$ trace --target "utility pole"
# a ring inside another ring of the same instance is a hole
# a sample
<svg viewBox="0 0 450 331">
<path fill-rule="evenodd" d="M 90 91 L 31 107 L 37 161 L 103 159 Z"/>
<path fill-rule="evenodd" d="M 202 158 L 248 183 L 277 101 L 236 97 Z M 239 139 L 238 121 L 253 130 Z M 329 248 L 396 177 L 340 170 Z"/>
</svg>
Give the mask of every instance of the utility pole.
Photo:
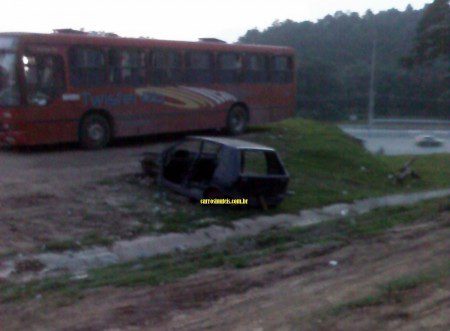
<svg viewBox="0 0 450 331">
<path fill-rule="evenodd" d="M 375 103 L 375 73 L 376 63 L 377 41 L 377 36 L 375 32 L 373 43 L 371 63 L 370 76 L 369 100 L 368 107 L 368 125 L 369 129 L 371 129 L 373 124 L 374 117 Z"/>
</svg>

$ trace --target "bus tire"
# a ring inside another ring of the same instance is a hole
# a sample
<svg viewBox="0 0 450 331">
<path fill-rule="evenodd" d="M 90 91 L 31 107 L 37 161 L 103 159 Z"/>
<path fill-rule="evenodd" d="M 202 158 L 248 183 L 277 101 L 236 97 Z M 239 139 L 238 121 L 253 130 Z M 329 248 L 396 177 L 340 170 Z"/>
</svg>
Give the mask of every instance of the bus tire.
<svg viewBox="0 0 450 331">
<path fill-rule="evenodd" d="M 103 148 L 107 146 L 111 139 L 111 127 L 108 119 L 103 116 L 99 114 L 89 114 L 82 119 L 80 127 L 79 138 L 81 146 L 86 149 L 99 149 Z"/>
<path fill-rule="evenodd" d="M 234 105 L 229 111 L 227 118 L 227 124 L 226 128 L 229 135 L 239 135 L 245 132 L 247 128 L 249 119 L 248 112 L 244 106 L 240 105 Z"/>
</svg>

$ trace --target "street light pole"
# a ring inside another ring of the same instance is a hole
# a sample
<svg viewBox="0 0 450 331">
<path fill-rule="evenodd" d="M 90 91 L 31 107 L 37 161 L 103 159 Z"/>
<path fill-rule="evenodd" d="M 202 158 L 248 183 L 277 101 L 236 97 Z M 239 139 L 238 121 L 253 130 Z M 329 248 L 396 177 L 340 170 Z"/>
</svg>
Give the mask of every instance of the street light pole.
<svg viewBox="0 0 450 331">
<path fill-rule="evenodd" d="M 368 125 L 369 129 L 371 129 L 373 124 L 375 107 L 375 74 L 376 62 L 377 42 L 377 38 L 376 33 L 373 41 L 372 54 L 371 64 L 370 77 L 369 100 L 368 107 Z"/>
</svg>

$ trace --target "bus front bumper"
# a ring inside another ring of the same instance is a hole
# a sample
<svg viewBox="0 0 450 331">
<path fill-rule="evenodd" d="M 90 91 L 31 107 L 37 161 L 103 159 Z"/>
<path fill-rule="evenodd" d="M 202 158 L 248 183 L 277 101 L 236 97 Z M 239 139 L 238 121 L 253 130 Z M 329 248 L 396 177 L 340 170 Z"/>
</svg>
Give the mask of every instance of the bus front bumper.
<svg viewBox="0 0 450 331">
<path fill-rule="evenodd" d="M 25 144 L 25 138 L 23 132 L 17 131 L 0 131 L 0 146 L 12 146 L 21 145 Z"/>
</svg>

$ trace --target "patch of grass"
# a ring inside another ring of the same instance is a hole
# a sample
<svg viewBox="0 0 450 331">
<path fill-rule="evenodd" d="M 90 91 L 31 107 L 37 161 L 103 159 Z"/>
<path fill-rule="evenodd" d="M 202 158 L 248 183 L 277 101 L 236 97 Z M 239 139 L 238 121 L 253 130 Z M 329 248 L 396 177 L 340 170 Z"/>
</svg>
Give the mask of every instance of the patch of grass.
<svg viewBox="0 0 450 331">
<path fill-rule="evenodd" d="M 291 176 L 290 189 L 295 193 L 285 199 L 278 211 L 289 212 L 296 212 L 300 209 L 326 205 L 337 202 L 347 202 L 363 198 L 383 195 L 396 192 L 419 190 L 450 186 L 450 154 L 423 156 L 418 157 L 413 167 L 421 176 L 420 180 L 413 180 L 402 186 L 394 184 L 389 175 L 395 172 L 407 161 L 412 158 L 408 156 L 395 157 L 381 156 L 376 156 L 366 151 L 360 143 L 340 130 L 337 126 L 299 119 L 290 119 L 282 122 L 262 127 L 266 129 L 262 135 L 259 130 L 247 137 L 251 140 L 271 146 L 279 151 Z"/>
<path fill-rule="evenodd" d="M 75 240 L 71 239 L 66 239 L 68 240 L 56 240 L 50 241 L 44 244 L 44 250 L 49 251 L 59 252 L 69 250 L 77 250 L 81 249 L 81 247 L 80 243 Z"/>
<path fill-rule="evenodd" d="M 160 230 L 162 232 L 185 232 L 196 229 L 198 228 L 196 220 L 196 215 L 191 213 L 191 214 L 184 210 L 179 210 L 173 213 L 160 215 L 163 225 Z"/>
<path fill-rule="evenodd" d="M 229 263 L 233 266 L 238 269 L 247 267 L 250 265 L 252 258 L 252 256 L 250 255 L 245 256 L 245 255 L 243 256 L 234 256 L 229 259 Z"/>
<path fill-rule="evenodd" d="M 450 276 L 450 263 L 433 268 L 430 270 L 414 275 L 406 275 L 395 279 L 387 283 L 380 285 L 378 290 L 376 293 L 336 306 L 331 311 L 333 315 L 338 315 L 349 311 L 363 308 L 373 306 L 392 303 L 401 303 L 408 291 L 415 289 L 427 284 L 439 282 L 441 280 Z"/>
<path fill-rule="evenodd" d="M 291 234 L 290 231 L 284 232 L 286 233 L 281 233 L 278 231 L 269 231 L 263 233 L 256 237 L 256 246 L 260 249 L 268 248 L 269 247 L 280 246 L 293 241 L 297 239 L 295 235 Z"/>
<path fill-rule="evenodd" d="M 96 183 L 101 186 L 111 186 L 115 184 L 116 184 L 117 180 L 118 179 L 114 177 L 110 178 L 112 177 L 108 178 L 104 178 L 100 180 L 99 179 Z"/>
<path fill-rule="evenodd" d="M 343 133 L 338 127 L 312 121 L 296 119 L 292 119 L 266 126 L 267 130 L 266 134 L 249 134 L 249 139 L 274 147 L 278 150 L 291 176 L 290 189 L 295 193 L 286 199 L 280 207 L 283 212 L 295 212 L 301 209 L 319 206 L 341 201 L 350 201 L 360 198 L 393 191 L 393 187 L 388 177 L 392 170 L 386 161 L 378 158 L 368 152 L 355 140 Z"/>
<path fill-rule="evenodd" d="M 0 284 L 0 294 L 1 302 L 6 302 L 34 297 L 39 294 L 43 294 L 57 292 L 63 296 L 67 295 L 71 296 L 75 293 L 88 289 L 96 288 L 104 286 L 119 286 L 158 285 L 175 281 L 175 280 L 192 274 L 201 269 L 220 267 L 226 265 L 238 268 L 246 267 L 248 260 L 242 256 L 229 255 L 226 251 L 222 251 L 203 253 L 197 251 L 183 254 L 182 256 L 167 255 L 158 257 L 91 270 L 87 279 L 79 280 L 74 280 L 67 276 L 61 277 L 54 279 L 47 279 L 35 281 L 20 285 L 10 284 Z"/>
<path fill-rule="evenodd" d="M 446 188 L 450 187 L 450 154 L 433 154 L 429 155 L 417 156 L 415 161 L 411 167 L 421 176 L 421 180 L 411 181 L 406 186 L 399 188 L 405 190 L 424 190 L 432 188 Z M 380 156 L 379 158 L 390 165 L 391 168 L 398 169 L 408 161 L 412 159 L 412 156 Z"/>
<path fill-rule="evenodd" d="M 58 252 L 69 250 L 80 250 L 87 247 L 96 246 L 108 246 L 113 243 L 113 239 L 111 238 L 102 237 L 100 234 L 93 232 L 84 236 L 79 240 L 71 239 L 59 240 L 55 240 L 45 243 L 43 250 L 47 251 L 51 251 Z"/>
<path fill-rule="evenodd" d="M 0 252 L 0 260 L 14 257 L 16 254 L 17 256 L 17 252 L 11 249 L 7 249 L 2 252 Z"/>
<path fill-rule="evenodd" d="M 354 237 L 362 237 L 375 235 L 383 232 L 395 226 L 412 222 L 418 219 L 434 219 L 439 213 L 439 209 L 438 207 L 443 200 L 439 200 L 438 202 L 434 201 L 430 202 L 424 202 L 417 204 L 414 208 L 401 206 L 387 209 L 381 208 L 373 211 L 367 215 L 360 216 L 356 219 L 346 221 L 348 234 Z"/>
<path fill-rule="evenodd" d="M 369 295 L 365 297 L 351 301 L 341 305 L 335 307 L 330 311 L 334 315 L 338 315 L 346 311 L 364 308 L 366 307 L 377 306 L 383 304 L 383 299 L 381 295 L 380 294 L 376 294 L 374 295 Z"/>
<path fill-rule="evenodd" d="M 106 237 L 101 236 L 99 233 L 93 232 L 91 233 L 86 235 L 80 240 L 81 246 L 85 247 L 88 246 L 108 246 L 112 244 L 114 240 L 112 238 Z"/>
<path fill-rule="evenodd" d="M 211 210 L 205 209 L 200 211 L 188 210 L 181 208 L 174 212 L 166 213 L 160 215 L 162 226 L 158 231 L 163 233 L 174 232 L 190 232 L 195 230 L 213 225 L 228 226 L 232 226 L 232 223 L 224 217 L 230 213 L 226 211 L 224 213 L 217 215 Z M 246 215 L 245 213 L 240 215 Z"/>
<path fill-rule="evenodd" d="M 338 202 L 351 202 L 355 200 L 382 195 L 446 187 L 450 187 L 450 154 L 418 156 L 413 168 L 420 174 L 421 179 L 408 181 L 402 186 L 395 184 L 390 176 L 403 166 L 412 157 L 408 156 L 391 157 L 387 156 L 376 156 L 365 150 L 361 143 L 346 134 L 335 125 L 321 123 L 313 121 L 294 118 L 270 125 L 255 127 L 243 138 L 248 140 L 274 147 L 280 154 L 291 177 L 288 189 L 292 192 L 279 207 L 265 213 L 296 213 L 302 209 L 317 207 Z M 249 210 L 225 207 L 212 209 L 204 206 L 197 206 L 193 212 L 200 217 L 212 215 L 221 220 L 231 220 L 261 213 L 260 209 Z M 185 226 L 175 226 L 172 230 L 184 231 Z M 195 221 L 189 224 L 195 227 Z"/>
</svg>

